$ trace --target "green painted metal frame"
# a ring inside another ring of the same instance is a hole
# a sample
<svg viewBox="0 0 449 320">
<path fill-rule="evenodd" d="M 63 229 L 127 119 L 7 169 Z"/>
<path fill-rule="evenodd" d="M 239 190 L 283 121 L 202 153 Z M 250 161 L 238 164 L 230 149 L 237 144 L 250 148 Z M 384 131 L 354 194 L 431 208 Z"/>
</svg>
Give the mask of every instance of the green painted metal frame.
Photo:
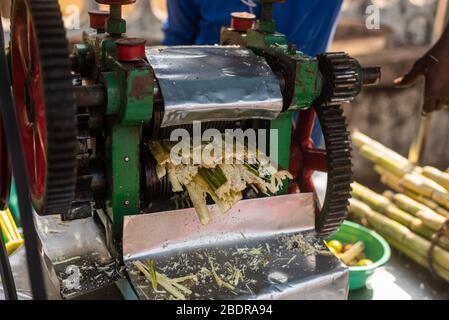
<svg viewBox="0 0 449 320">
<path fill-rule="evenodd" d="M 140 150 L 141 134 L 142 130 L 141 126 L 125 126 L 119 123 L 112 125 L 110 140 L 110 147 L 107 151 L 107 168 L 109 179 L 111 178 L 107 204 L 109 212 L 113 225 L 113 232 L 116 238 L 122 235 L 123 221 L 125 216 L 138 214 L 140 210 Z"/>
<path fill-rule="evenodd" d="M 141 186 L 140 149 L 142 134 L 142 126 L 151 120 L 153 112 L 154 74 L 150 66 L 144 62 L 123 63 L 116 60 L 116 47 L 115 42 L 119 37 L 107 34 L 94 34 L 84 34 L 84 44 L 79 46 L 83 58 L 78 60 L 80 70 L 94 70 L 89 73 L 85 72 L 83 76 L 88 76 L 91 81 L 103 83 L 107 96 L 107 104 L 104 110 L 106 117 L 105 135 L 107 139 L 106 144 L 106 169 L 108 182 L 107 211 L 112 223 L 113 237 L 117 240 L 121 238 L 124 216 L 133 215 L 140 213 L 140 190 Z"/>
<path fill-rule="evenodd" d="M 140 164 L 140 147 L 143 124 L 150 121 L 153 113 L 154 75 L 152 69 L 145 63 L 121 63 L 115 59 L 116 53 L 115 41 L 119 36 L 107 34 L 84 34 L 84 45 L 79 45 L 77 49 L 81 56 L 78 60 L 79 68 L 94 81 L 102 83 L 106 88 L 108 101 L 105 111 L 107 118 L 106 136 L 108 137 L 107 145 L 106 164 L 109 180 L 109 189 L 107 203 L 109 215 L 112 221 L 112 227 L 115 240 L 121 236 L 124 216 L 138 214 L 140 210 L 141 179 Z M 288 168 L 289 164 L 293 116 L 295 111 L 307 109 L 320 96 L 322 88 L 321 76 L 316 58 L 309 57 L 288 45 L 285 35 L 275 32 L 275 23 L 270 21 L 258 24 L 262 30 L 252 30 L 246 33 L 239 33 L 237 39 L 239 43 L 251 49 L 257 54 L 262 56 L 267 53 L 279 54 L 292 60 L 296 70 L 295 93 L 291 106 L 275 120 L 269 122 L 269 129 L 278 129 L 279 165 L 284 168 Z M 287 182 L 282 190 L 279 194 L 287 194 Z"/>
<path fill-rule="evenodd" d="M 270 122 L 270 130 L 278 130 L 278 163 L 280 167 L 288 169 L 289 165 L 290 157 L 290 150 L 292 138 L 293 118 L 293 112 L 285 112 L 280 115 L 277 119 Z M 277 195 L 287 194 L 288 190 L 288 181 L 285 181 L 284 185 L 282 189 Z"/>
</svg>

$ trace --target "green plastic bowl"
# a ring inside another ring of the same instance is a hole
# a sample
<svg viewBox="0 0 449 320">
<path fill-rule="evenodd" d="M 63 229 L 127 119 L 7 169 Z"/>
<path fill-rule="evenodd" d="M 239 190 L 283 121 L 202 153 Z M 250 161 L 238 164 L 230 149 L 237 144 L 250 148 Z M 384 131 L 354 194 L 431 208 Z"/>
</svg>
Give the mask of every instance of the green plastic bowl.
<svg viewBox="0 0 449 320">
<path fill-rule="evenodd" d="M 389 244 L 377 233 L 353 222 L 345 221 L 338 232 L 328 240 L 337 240 L 343 243 L 355 243 L 358 241 L 363 241 L 365 245 L 365 250 L 364 252 L 368 259 L 372 260 L 373 264 L 361 267 L 355 266 L 356 267 L 350 266 L 349 269 L 350 284 L 349 288 L 351 291 L 365 287 L 367 280 L 373 275 L 375 270 L 387 263 L 391 255 L 391 250 Z"/>
</svg>

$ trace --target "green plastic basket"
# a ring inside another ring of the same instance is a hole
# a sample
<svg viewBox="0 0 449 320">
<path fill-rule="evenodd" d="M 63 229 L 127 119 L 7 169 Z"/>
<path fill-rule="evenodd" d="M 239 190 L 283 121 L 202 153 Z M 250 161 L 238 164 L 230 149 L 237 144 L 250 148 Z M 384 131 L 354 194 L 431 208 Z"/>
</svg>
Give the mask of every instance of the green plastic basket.
<svg viewBox="0 0 449 320">
<path fill-rule="evenodd" d="M 363 241 L 365 245 L 365 253 L 368 258 L 373 261 L 372 265 L 360 267 L 357 266 L 353 267 L 349 267 L 350 279 L 350 290 L 356 290 L 365 287 L 367 281 L 373 274 L 376 269 L 387 263 L 391 255 L 391 250 L 389 244 L 377 233 L 353 222 L 345 221 L 338 232 L 328 240 L 337 240 L 343 243 L 355 243 L 358 241 Z"/>
</svg>

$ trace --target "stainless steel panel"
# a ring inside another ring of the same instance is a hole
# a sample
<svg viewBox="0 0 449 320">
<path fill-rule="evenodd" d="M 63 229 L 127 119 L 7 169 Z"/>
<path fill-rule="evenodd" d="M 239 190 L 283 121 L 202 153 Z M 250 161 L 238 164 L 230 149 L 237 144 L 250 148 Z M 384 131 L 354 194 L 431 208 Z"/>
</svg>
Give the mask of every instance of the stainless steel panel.
<svg viewBox="0 0 449 320">
<path fill-rule="evenodd" d="M 61 221 L 60 216 L 52 216 L 42 217 L 35 215 L 35 219 L 39 238 L 42 246 L 42 259 L 53 284 L 60 292 L 60 297 L 67 299 L 71 299 L 84 294 L 89 293 L 110 285 L 120 278 L 119 266 L 117 261 L 110 253 L 107 248 L 104 237 L 104 233 L 92 217 L 85 219 L 66 222 Z"/>
<path fill-rule="evenodd" d="M 140 299 L 165 299 L 170 296 L 154 292 L 144 277 L 133 267 L 133 262 L 137 260 L 145 262 L 150 259 L 155 261 L 157 270 L 171 278 L 178 278 L 193 274 L 198 275 L 205 269 L 211 270 L 211 260 L 215 265 L 218 273 L 225 279 L 228 275 L 226 268 L 243 271 L 245 281 L 240 281 L 233 290 L 218 287 L 212 276 L 190 284 L 193 292 L 188 299 L 346 299 L 348 292 L 348 272 L 346 267 L 335 257 L 326 251 L 322 242 L 315 237 L 314 224 L 315 218 L 312 194 L 296 194 L 291 195 L 241 201 L 228 213 L 223 215 L 215 205 L 210 207 L 212 222 L 206 226 L 199 225 L 194 209 L 188 209 L 127 217 L 124 224 L 123 249 L 124 260 L 132 283 Z"/>
<path fill-rule="evenodd" d="M 276 118 L 282 110 L 283 100 L 278 80 L 264 59 L 245 48 L 224 46 L 176 46 L 174 47 L 148 47 L 146 54 L 149 62 L 153 68 L 160 87 L 164 102 L 165 110 L 162 125 L 164 127 L 191 123 L 195 121 L 229 121 L 245 119 L 264 119 L 271 120 Z"/>
</svg>

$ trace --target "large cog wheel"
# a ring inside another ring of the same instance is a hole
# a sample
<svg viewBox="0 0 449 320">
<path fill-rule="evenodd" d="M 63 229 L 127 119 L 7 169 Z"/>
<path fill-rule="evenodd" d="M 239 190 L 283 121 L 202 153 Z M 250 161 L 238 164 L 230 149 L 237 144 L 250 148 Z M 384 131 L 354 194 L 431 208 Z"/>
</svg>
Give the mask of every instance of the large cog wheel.
<svg viewBox="0 0 449 320">
<path fill-rule="evenodd" d="M 327 238 L 337 231 L 347 216 L 347 209 L 351 195 L 351 184 L 353 181 L 350 134 L 347 128 L 346 118 L 343 115 L 343 111 L 339 105 L 331 106 L 316 107 L 315 110 L 323 131 L 324 141 L 326 148 L 327 172 L 327 184 L 325 197 L 322 206 L 320 214 L 316 217 L 316 229 L 319 236 L 323 239 Z"/>
<path fill-rule="evenodd" d="M 24 151 L 30 190 L 34 209 L 41 215 L 60 214 L 69 210 L 74 197 L 76 178 L 77 131 L 71 72 L 67 40 L 58 2 L 54 0 L 14 0 L 12 9 L 11 36 L 13 89 L 21 134 L 21 140 Z"/>
<path fill-rule="evenodd" d="M 324 80 L 322 94 L 314 103 L 314 107 L 300 112 L 299 127 L 295 129 L 290 168 L 295 174 L 297 184 L 301 192 L 311 192 L 316 193 L 314 177 L 314 172 L 327 172 L 327 181 L 326 192 L 321 204 L 316 196 L 317 209 L 315 225 L 316 231 L 320 238 L 325 239 L 337 231 L 347 216 L 347 209 L 351 195 L 351 184 L 353 180 L 351 152 L 351 141 L 346 120 L 340 104 L 350 102 L 358 95 L 362 87 L 361 67 L 357 61 L 344 53 L 329 53 L 318 56 L 319 66 Z M 310 137 L 316 116 L 321 124 L 324 139 L 325 149 L 321 149 L 313 143 Z"/>
</svg>

